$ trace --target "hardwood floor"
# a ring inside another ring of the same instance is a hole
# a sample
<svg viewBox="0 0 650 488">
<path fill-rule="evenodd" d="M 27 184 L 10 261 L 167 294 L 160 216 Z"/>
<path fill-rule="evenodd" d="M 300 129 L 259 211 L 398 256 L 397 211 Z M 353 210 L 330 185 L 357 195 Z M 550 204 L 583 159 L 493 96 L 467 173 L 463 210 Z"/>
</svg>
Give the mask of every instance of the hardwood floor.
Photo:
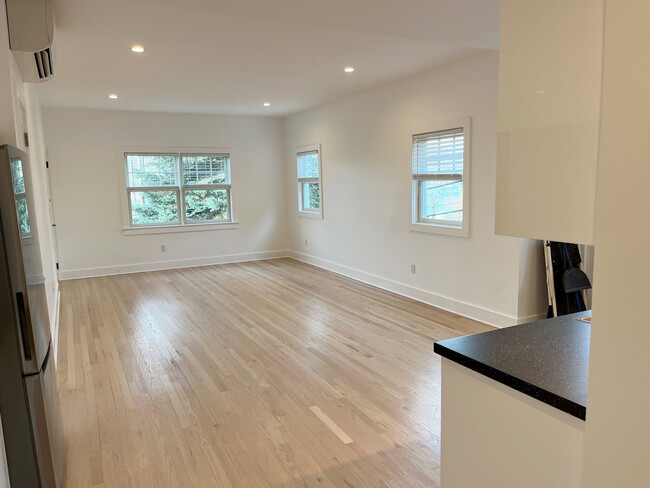
<svg viewBox="0 0 650 488">
<path fill-rule="evenodd" d="M 67 462 L 64 487 L 221 487 L 309 487 L 437 487 L 439 482 L 439 450 L 440 358 L 432 352 L 433 341 L 491 329 L 484 325 L 290 259 L 265 261 L 67 281 L 61 284 L 61 329 L 59 343 L 58 370 L 67 445 Z"/>
</svg>

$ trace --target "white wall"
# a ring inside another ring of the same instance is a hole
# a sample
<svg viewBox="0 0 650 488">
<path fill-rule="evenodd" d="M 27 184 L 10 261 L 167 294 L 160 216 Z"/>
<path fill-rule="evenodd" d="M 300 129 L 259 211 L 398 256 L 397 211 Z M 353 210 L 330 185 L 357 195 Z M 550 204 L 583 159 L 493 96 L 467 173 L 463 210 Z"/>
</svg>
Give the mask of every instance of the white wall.
<svg viewBox="0 0 650 488">
<path fill-rule="evenodd" d="M 519 289 L 517 315 L 519 324 L 545 318 L 548 310 L 548 292 L 547 288 L 543 241 L 528 239 L 519 239 L 520 249 L 519 274 Z"/>
<path fill-rule="evenodd" d="M 14 113 L 14 107 L 13 82 L 12 77 L 14 60 L 9 48 L 9 42 L 5 2 L 0 2 L 0 144 L 5 144 L 16 145 L 16 135 Z"/>
<path fill-rule="evenodd" d="M 30 165 L 34 190 L 35 214 L 38 230 L 39 244 L 45 282 L 46 295 L 51 325 L 55 359 L 57 358 L 58 318 L 59 297 L 58 292 L 58 277 L 56 267 L 56 244 L 53 234 L 48 189 L 48 179 L 46 164 L 46 150 L 43 131 L 40 101 L 34 84 L 25 83 L 23 92 L 27 116 L 27 125 L 29 137 L 29 145 Z"/>
<path fill-rule="evenodd" d="M 282 119 L 267 117 L 241 117 L 84 110 L 44 109 L 43 116 L 51 173 L 54 208 L 57 227 L 61 279 L 200 264 L 269 256 L 286 249 L 285 181 L 282 173 L 283 129 Z M 234 148 L 231 164 L 234 203 L 240 223 L 237 229 L 148 235 L 122 235 L 122 195 L 119 166 L 124 163 L 118 154 L 119 147 L 143 147 L 156 148 L 181 147 L 194 148 L 225 147 Z M 167 252 L 160 252 L 164 243 Z"/>
<path fill-rule="evenodd" d="M 544 313 L 545 306 L 538 291 L 544 279 L 540 272 L 541 252 L 531 261 L 528 251 L 537 247 L 520 244 L 520 239 L 494 235 L 494 218 L 496 154 L 498 53 L 489 52 L 404 80 L 288 117 L 285 122 L 287 187 L 293 256 L 495 325 L 511 325 L 523 317 L 532 318 Z M 428 131 L 439 122 L 472 116 L 473 137 L 472 146 L 471 235 L 469 239 L 413 232 L 409 230 L 411 211 L 411 135 Z M 310 144 L 322 144 L 323 202 L 324 220 L 298 217 L 295 148 Z M 411 263 L 416 265 L 416 275 L 410 272 Z M 520 283 L 520 274 L 531 279 Z M 525 303 L 520 304 L 520 288 Z"/>
<path fill-rule="evenodd" d="M 586 444 L 583 488 L 627 487 L 638 488 L 650 486 L 650 356 L 650 327 L 648 317 L 648 298 L 650 294 L 650 228 L 648 224 L 648 208 L 650 204 L 648 185 L 650 178 L 648 123 L 650 119 L 650 59 L 646 50 L 650 42 L 650 3 L 645 0 L 622 0 L 608 2 L 605 14 L 605 29 L 602 116 L 595 223 L 595 245 L 593 311 L 585 440 Z"/>
<path fill-rule="evenodd" d="M 291 255 L 440 307 L 499 326 L 535 319 L 545 312 L 542 252 L 532 242 L 494 235 L 497 87 L 498 54 L 487 53 L 292 116 L 287 119 L 62 109 L 44 109 L 43 116 L 51 173 L 62 279 L 276 256 L 291 248 Z M 240 225 L 234 230 L 123 236 L 119 147 L 233 147 L 235 152 L 232 163 L 233 187 Z M 471 239 L 409 232 L 411 192 L 411 134 L 429 130 L 434 123 L 471 115 L 473 135 Z M 298 217 L 295 172 L 295 147 L 318 143 L 322 145 L 325 219 L 319 220 Z M 410 274 L 410 264 L 416 264 L 416 274 Z"/>
</svg>

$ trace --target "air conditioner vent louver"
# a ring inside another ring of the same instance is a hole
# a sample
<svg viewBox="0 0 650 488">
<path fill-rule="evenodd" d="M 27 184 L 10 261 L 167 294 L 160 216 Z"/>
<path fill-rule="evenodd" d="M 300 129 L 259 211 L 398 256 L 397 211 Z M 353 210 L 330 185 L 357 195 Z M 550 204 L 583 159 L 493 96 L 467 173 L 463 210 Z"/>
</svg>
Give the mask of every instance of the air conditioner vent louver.
<svg viewBox="0 0 650 488">
<path fill-rule="evenodd" d="M 34 53 L 34 57 L 36 65 L 37 72 L 40 79 L 43 80 L 50 78 L 53 74 L 53 69 L 51 53 L 50 48 L 45 48 L 47 49 Z"/>
<path fill-rule="evenodd" d="M 54 11 L 49 0 L 0 0 L 6 4 L 7 20 L 9 35 L 9 43 L 13 57 L 18 67 L 24 82 L 33 83 L 47 82 L 54 77 L 54 47 L 53 47 L 55 26 L 54 21 Z"/>
</svg>

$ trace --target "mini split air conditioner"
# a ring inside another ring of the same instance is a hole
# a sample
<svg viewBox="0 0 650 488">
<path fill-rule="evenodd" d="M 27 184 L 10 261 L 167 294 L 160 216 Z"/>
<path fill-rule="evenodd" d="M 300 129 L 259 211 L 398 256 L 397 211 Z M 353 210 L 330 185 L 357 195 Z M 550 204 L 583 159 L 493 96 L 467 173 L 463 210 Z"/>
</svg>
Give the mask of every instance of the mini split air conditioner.
<svg viewBox="0 0 650 488">
<path fill-rule="evenodd" d="M 51 79 L 54 73 L 54 66 L 52 45 L 54 37 L 54 12 L 48 0 L 6 0 L 10 47 L 25 82 L 42 82 Z"/>
</svg>

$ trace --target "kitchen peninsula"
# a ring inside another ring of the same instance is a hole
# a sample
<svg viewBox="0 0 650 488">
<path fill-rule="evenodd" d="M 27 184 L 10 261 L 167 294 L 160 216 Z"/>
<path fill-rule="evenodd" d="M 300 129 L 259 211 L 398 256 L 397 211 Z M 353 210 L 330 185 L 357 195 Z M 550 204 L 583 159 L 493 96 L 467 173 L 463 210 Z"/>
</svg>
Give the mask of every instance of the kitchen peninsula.
<svg viewBox="0 0 650 488">
<path fill-rule="evenodd" d="M 586 409 L 590 324 L 584 321 L 591 311 L 438 342 L 434 346 L 434 351 L 442 357 L 442 397 L 441 482 L 445 488 L 480 486 L 484 488 L 525 486 L 529 488 L 556 487 L 578 487 L 581 479 L 581 461 Z"/>
</svg>

